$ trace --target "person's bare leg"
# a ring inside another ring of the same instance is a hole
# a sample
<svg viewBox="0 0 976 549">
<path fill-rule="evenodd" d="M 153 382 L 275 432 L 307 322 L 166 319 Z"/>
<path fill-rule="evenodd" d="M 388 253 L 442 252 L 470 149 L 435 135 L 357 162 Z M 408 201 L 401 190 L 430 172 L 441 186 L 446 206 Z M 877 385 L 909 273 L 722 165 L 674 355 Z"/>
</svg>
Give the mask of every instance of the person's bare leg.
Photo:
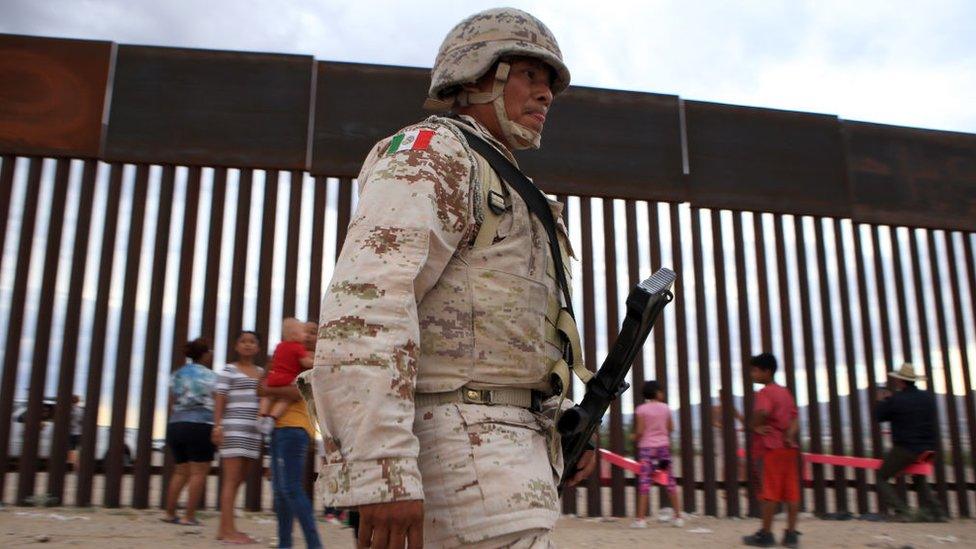
<svg viewBox="0 0 976 549">
<path fill-rule="evenodd" d="M 762 501 L 762 531 L 771 532 L 772 522 L 777 509 L 777 502 L 773 501 Z"/>
<path fill-rule="evenodd" d="M 244 458 L 238 457 L 222 458 L 221 467 L 221 474 L 223 482 L 220 497 L 221 512 L 217 535 L 217 540 L 229 538 L 237 532 L 234 521 L 234 505 L 242 474 Z"/>
<path fill-rule="evenodd" d="M 797 527 L 797 521 L 799 505 L 798 502 L 792 502 L 788 504 L 788 530 L 792 531 L 796 531 Z"/>
<path fill-rule="evenodd" d="M 637 502 L 636 519 L 641 520 L 645 519 L 648 513 L 649 503 L 649 494 L 638 494 Z"/>
<path fill-rule="evenodd" d="M 67 457 L 67 461 L 71 466 L 72 471 L 78 471 L 78 450 L 69 450 Z"/>
<path fill-rule="evenodd" d="M 200 505 L 204 487 L 207 479 L 207 474 L 210 467 L 210 462 L 190 462 L 189 467 L 188 498 L 184 516 L 184 522 L 195 522 L 195 514 L 197 509 Z"/>
<path fill-rule="evenodd" d="M 681 518 L 681 514 L 680 495 L 676 489 L 669 492 L 669 497 L 671 505 L 674 511 L 675 518 Z"/>
<path fill-rule="evenodd" d="M 189 463 L 176 464 L 170 480 L 167 492 L 166 508 L 165 510 L 167 519 L 172 519 L 176 518 L 176 510 L 179 497 L 189 478 Z"/>
</svg>

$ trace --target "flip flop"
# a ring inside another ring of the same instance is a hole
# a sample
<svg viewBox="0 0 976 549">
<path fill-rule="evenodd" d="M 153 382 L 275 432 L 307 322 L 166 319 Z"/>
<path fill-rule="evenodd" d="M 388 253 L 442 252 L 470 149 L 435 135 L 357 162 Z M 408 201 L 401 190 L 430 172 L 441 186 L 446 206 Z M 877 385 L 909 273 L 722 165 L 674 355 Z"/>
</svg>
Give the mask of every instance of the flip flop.
<svg viewBox="0 0 976 549">
<path fill-rule="evenodd" d="M 246 539 L 240 540 L 232 540 L 222 539 L 220 544 L 227 545 L 246 545 L 255 544 L 259 542 L 255 539 L 245 535 Z"/>
<path fill-rule="evenodd" d="M 165 523 L 172 524 L 181 524 L 179 517 L 174 517 L 172 518 L 160 518 L 159 520 Z"/>
<path fill-rule="evenodd" d="M 201 526 L 201 523 L 197 520 L 195 519 L 191 521 L 187 521 L 179 520 L 175 523 L 180 525 L 183 526 Z"/>
</svg>

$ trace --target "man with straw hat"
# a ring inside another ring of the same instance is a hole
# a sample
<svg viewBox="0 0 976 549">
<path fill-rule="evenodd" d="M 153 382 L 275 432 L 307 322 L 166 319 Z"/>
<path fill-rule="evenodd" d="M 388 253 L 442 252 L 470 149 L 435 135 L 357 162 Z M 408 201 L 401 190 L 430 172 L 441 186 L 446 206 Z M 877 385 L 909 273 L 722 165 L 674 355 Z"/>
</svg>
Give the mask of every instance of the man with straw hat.
<svg viewBox="0 0 976 549">
<path fill-rule="evenodd" d="M 916 461 L 923 452 L 935 450 L 939 430 L 934 396 L 928 391 L 920 390 L 915 386 L 916 381 L 924 380 L 924 376 L 916 375 L 914 367 L 907 362 L 898 369 L 888 372 L 888 389 L 880 391 L 876 414 L 878 422 L 890 422 L 893 446 L 885 457 L 877 476 L 878 494 L 898 521 L 945 521 L 945 516 L 942 507 L 935 498 L 924 475 L 913 475 L 913 481 L 918 497 L 920 510 L 912 516 L 905 501 L 900 498 L 888 480 Z"/>
</svg>

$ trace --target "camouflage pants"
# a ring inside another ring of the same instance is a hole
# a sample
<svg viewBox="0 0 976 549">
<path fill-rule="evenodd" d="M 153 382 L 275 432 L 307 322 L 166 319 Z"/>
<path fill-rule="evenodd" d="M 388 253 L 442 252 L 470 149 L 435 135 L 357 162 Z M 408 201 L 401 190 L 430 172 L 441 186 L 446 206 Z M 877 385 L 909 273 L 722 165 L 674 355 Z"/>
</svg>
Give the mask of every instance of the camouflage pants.
<svg viewBox="0 0 976 549">
<path fill-rule="evenodd" d="M 548 459 L 547 444 L 547 428 L 542 418 L 525 409 L 508 406 L 490 406 L 467 404 L 445 404 L 417 408 L 413 430 L 420 443 L 419 465 L 424 485 L 425 545 L 432 547 L 541 548 L 550 547 L 549 533 L 559 515 L 555 473 Z"/>
</svg>

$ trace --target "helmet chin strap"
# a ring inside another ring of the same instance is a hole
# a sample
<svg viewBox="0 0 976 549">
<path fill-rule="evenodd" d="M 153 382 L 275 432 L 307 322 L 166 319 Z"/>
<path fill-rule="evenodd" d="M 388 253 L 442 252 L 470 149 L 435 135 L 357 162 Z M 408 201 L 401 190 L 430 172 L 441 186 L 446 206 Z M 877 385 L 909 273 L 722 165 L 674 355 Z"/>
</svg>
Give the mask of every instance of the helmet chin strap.
<svg viewBox="0 0 976 549">
<path fill-rule="evenodd" d="M 461 106 L 472 104 L 481 104 L 492 103 L 503 135 L 508 146 L 514 150 L 537 149 L 541 146 L 541 133 L 510 120 L 507 114 L 504 101 L 504 88 L 509 76 L 510 64 L 503 61 L 498 63 L 491 92 L 462 92 L 457 99 Z"/>
</svg>

